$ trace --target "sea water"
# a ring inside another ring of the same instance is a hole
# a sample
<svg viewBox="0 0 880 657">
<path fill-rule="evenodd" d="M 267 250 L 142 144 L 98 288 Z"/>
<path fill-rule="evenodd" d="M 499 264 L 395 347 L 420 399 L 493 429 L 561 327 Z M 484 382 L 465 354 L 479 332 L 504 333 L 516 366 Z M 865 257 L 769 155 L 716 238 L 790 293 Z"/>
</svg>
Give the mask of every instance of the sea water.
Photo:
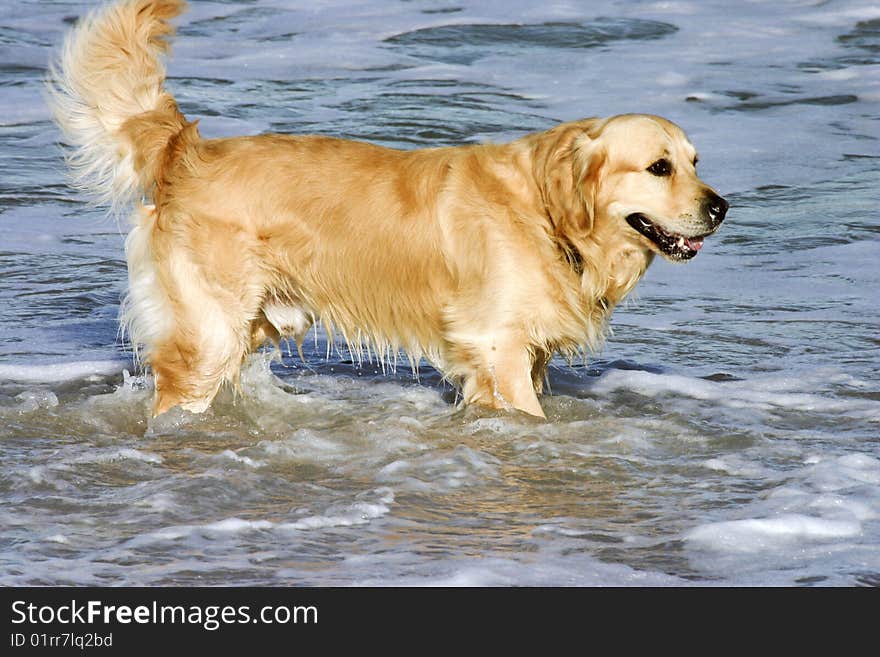
<svg viewBox="0 0 880 657">
<path fill-rule="evenodd" d="M 41 94 L 48 59 L 88 2 L 24 0 L 0 8 L 0 584 L 185 585 L 880 585 L 880 172 L 880 6 L 860 0 L 550 2 L 452 0 L 299 2 L 285 0 L 190 2 L 169 65 L 169 88 L 206 137 L 269 132 L 322 133 L 406 148 L 507 140 L 575 118 L 630 112 L 660 113 L 683 126 L 700 152 L 700 175 L 732 203 L 725 226 L 688 265 L 655 262 L 631 299 L 617 309 L 605 349 L 581 362 L 552 362 L 546 419 L 456 407 L 456 393 L 429 366 L 388 368 L 355 358 L 321 334 L 308 337 L 303 363 L 294 349 L 260 355 L 246 366 L 242 395 L 224 392 L 202 417 L 176 411 L 150 419 L 151 379 L 138 370 L 116 324 L 126 274 L 123 253 L 124 227 L 67 188 L 60 141 Z"/>
</svg>

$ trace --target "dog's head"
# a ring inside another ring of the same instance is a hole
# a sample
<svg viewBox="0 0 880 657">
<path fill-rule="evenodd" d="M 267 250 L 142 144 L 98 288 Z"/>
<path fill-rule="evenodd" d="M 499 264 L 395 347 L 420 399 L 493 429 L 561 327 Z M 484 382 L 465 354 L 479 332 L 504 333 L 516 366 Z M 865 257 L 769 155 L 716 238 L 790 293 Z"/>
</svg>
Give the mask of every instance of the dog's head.
<svg viewBox="0 0 880 657">
<path fill-rule="evenodd" d="M 536 151 L 537 177 L 544 201 L 556 231 L 574 243 L 592 233 L 601 233 L 630 243 L 634 246 L 660 254 L 672 261 L 688 261 L 702 248 L 704 238 L 717 230 L 728 210 L 728 203 L 697 177 L 697 151 L 678 126 L 662 118 L 649 115 L 622 115 L 603 120 L 591 119 L 562 125 L 548 133 L 547 144 Z"/>
</svg>

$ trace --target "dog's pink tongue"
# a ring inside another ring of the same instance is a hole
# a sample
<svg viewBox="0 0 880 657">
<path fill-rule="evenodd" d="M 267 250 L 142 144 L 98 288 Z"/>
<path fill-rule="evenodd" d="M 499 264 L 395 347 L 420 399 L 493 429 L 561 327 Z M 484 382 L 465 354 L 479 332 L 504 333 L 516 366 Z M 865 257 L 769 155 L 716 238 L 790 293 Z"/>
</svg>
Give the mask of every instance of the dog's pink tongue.
<svg viewBox="0 0 880 657">
<path fill-rule="evenodd" d="M 686 238 L 685 240 L 688 247 L 693 250 L 698 252 L 702 247 L 704 242 L 703 238 Z"/>
</svg>

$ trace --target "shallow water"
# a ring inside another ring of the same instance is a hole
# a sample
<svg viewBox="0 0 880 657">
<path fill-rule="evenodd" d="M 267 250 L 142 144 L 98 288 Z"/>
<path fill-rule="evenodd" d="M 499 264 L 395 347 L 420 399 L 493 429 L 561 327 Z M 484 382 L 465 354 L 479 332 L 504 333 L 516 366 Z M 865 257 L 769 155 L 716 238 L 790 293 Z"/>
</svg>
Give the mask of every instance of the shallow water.
<svg viewBox="0 0 880 657">
<path fill-rule="evenodd" d="M 880 9 L 871 2 L 712 2 L 324 2 L 316 7 L 288 1 L 196 2 L 182 20 L 168 85 L 207 136 L 278 131 L 331 133 L 406 148 L 506 139 L 582 116 L 638 111 L 662 114 L 683 125 L 700 151 L 700 174 L 732 202 L 727 222 L 693 262 L 679 266 L 657 262 L 614 318 L 605 350 L 582 363 L 553 362 L 547 423 L 516 415 L 455 408 L 455 394 L 428 366 L 383 373 L 379 365 L 353 363 L 342 346 L 326 358 L 326 336 L 307 343 L 305 365 L 285 351 L 280 362 L 261 357 L 249 364 L 241 397 L 226 391 L 203 417 L 177 412 L 149 421 L 150 380 L 136 372 L 115 322 L 125 277 L 121 230 L 66 187 L 58 138 L 40 94 L 49 51 L 88 2 L 5 2 L 0 10 L 0 522 L 0 584 L 89 584 L 822 585 L 880 585 L 880 257 L 878 112 L 880 96 Z"/>
</svg>

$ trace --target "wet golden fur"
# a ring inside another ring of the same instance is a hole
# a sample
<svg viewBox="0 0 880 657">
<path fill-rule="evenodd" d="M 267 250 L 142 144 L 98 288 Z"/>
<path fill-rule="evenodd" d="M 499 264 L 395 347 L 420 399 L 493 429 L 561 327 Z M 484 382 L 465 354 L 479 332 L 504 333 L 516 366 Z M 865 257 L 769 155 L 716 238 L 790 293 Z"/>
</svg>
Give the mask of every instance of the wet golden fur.
<svg viewBox="0 0 880 657">
<path fill-rule="evenodd" d="M 68 40 L 49 81 L 55 115 L 74 151 L 70 162 L 80 186 L 117 205 L 138 200 L 127 248 L 130 284 L 124 311 L 131 337 L 156 376 L 155 414 L 178 405 L 196 412 L 206 409 L 222 384 L 236 381 L 244 357 L 264 342 L 290 336 L 299 343 L 315 321 L 336 329 L 349 344 L 385 359 L 403 350 L 414 359 L 425 357 L 461 388 L 463 401 L 544 416 L 538 399 L 551 354 L 599 347 L 609 313 L 643 275 L 658 247 L 623 221 L 632 212 L 644 213 L 668 230 L 691 236 L 709 232 L 699 206 L 711 191 L 695 176 L 695 151 L 679 128 L 659 117 L 638 115 L 576 121 L 508 143 L 403 151 L 330 137 L 269 135 L 204 140 L 163 87 L 164 72 L 159 57 L 172 30 L 167 21 L 185 8 L 182 0 L 125 0 L 83 20 Z M 660 157 L 671 159 L 676 173 L 661 180 L 645 170 Z"/>
</svg>

